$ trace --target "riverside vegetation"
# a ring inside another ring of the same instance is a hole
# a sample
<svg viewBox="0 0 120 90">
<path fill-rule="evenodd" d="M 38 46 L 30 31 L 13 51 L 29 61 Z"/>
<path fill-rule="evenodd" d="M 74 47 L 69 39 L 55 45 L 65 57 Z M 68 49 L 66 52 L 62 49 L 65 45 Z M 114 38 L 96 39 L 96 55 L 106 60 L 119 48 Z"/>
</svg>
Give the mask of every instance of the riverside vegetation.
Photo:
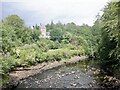
<svg viewBox="0 0 120 90">
<path fill-rule="evenodd" d="M 63 24 L 59 22 L 55 24 L 54 24 L 52 20 L 51 23 L 46 25 L 47 31 L 49 31 L 51 36 L 48 40 L 48 38 L 39 38 L 40 34 L 39 26 L 35 25 L 34 29 L 33 30 L 25 25 L 23 20 L 17 15 L 10 15 L 0 22 L 0 29 L 1 33 L 2 33 L 0 38 L 1 48 L 0 56 L 1 56 L 0 72 L 0 76 L 2 76 L 1 83 L 1 84 L 6 82 L 9 78 L 7 76 L 9 72 L 13 70 L 17 67 L 27 67 L 39 63 L 53 61 L 59 61 L 64 59 L 68 59 L 74 56 L 79 56 L 83 55 L 92 56 L 98 58 L 99 66 L 101 70 L 105 71 L 107 75 L 116 75 L 120 76 L 119 74 L 120 72 L 120 25 L 119 21 L 120 19 L 118 16 L 120 15 L 119 11 L 120 7 L 119 2 L 109 2 L 107 6 L 104 8 L 103 12 L 104 12 L 102 16 L 97 15 L 96 21 L 95 21 L 93 26 L 89 26 L 85 24 L 79 26 L 72 22 L 72 23 Z"/>
</svg>

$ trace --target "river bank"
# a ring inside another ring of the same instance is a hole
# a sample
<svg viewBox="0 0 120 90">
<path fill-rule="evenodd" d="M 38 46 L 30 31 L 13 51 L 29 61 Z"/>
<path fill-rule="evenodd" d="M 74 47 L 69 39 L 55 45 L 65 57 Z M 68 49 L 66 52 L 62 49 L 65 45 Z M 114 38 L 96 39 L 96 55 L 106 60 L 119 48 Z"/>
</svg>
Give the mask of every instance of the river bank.
<svg viewBox="0 0 120 90">
<path fill-rule="evenodd" d="M 30 76 L 33 76 L 37 74 L 42 72 L 43 71 L 57 67 L 61 66 L 65 64 L 75 63 L 80 61 L 87 60 L 88 57 L 86 56 L 77 56 L 73 57 L 71 59 L 58 61 L 50 62 L 43 63 L 33 66 L 26 68 L 18 68 L 15 70 L 10 72 L 9 75 L 11 78 L 9 82 L 2 86 L 2 90 L 9 90 L 17 86 L 18 85 L 20 80 L 27 78 Z"/>
</svg>

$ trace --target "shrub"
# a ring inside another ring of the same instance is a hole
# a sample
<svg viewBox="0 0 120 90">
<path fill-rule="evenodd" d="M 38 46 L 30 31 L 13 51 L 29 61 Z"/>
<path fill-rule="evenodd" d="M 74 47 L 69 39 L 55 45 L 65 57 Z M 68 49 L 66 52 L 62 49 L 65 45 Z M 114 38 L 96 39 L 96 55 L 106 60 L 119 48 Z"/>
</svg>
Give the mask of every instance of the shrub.
<svg viewBox="0 0 120 90">
<path fill-rule="evenodd" d="M 62 43 L 61 48 L 66 48 L 72 50 L 74 50 L 78 48 L 74 45 L 70 44 L 63 44 Z"/>
<path fill-rule="evenodd" d="M 74 56 L 77 56 L 84 55 L 84 49 L 82 47 L 77 50 L 71 50 L 67 48 L 58 49 L 52 50 L 50 50 L 46 52 L 41 51 L 41 47 L 40 49 L 36 44 L 32 44 L 30 45 L 26 44 L 25 46 L 21 47 L 17 47 L 12 49 L 12 56 L 11 56 L 8 58 L 4 56 L 3 58 L 2 56 L 2 66 L 1 66 L 3 71 L 0 71 L 1 73 L 5 73 L 10 71 L 16 68 L 17 67 L 24 67 L 32 65 L 38 63 L 52 61 L 59 61 L 63 59 L 68 59 Z"/>
<path fill-rule="evenodd" d="M 1 63 L 2 67 L 1 65 L 2 73 L 6 73 L 12 70 L 16 67 L 16 64 L 14 56 L 12 56 L 8 58 L 4 56 L 2 56 L 2 62 Z"/>
</svg>

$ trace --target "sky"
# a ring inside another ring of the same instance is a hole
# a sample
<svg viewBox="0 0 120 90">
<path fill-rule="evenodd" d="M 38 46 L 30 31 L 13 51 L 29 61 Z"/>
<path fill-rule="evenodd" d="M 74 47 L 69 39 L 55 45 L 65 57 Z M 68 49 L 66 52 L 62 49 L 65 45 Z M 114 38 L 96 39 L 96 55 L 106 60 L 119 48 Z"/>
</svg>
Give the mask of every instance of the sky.
<svg viewBox="0 0 120 90">
<path fill-rule="evenodd" d="M 31 26 L 37 24 L 39 25 L 41 23 L 46 25 L 52 21 L 55 23 L 59 22 L 59 21 L 64 24 L 68 23 L 73 22 L 78 25 L 87 24 L 91 26 L 92 26 L 96 18 L 96 15 L 99 13 L 101 16 L 103 13 L 102 11 L 105 6 L 109 0 L 2 0 L 1 4 L 0 2 L 0 7 L 2 7 L 2 17 L 0 17 L 0 19 L 3 19 L 9 15 L 16 14 L 22 18 L 27 26 Z"/>
</svg>

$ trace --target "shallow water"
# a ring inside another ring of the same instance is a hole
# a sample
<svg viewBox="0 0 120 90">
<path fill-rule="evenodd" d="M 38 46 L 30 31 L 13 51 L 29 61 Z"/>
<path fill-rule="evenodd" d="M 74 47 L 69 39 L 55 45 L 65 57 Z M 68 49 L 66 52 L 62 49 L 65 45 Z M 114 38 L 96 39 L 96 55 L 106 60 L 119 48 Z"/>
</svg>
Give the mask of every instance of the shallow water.
<svg viewBox="0 0 120 90">
<path fill-rule="evenodd" d="M 86 67 L 86 64 L 81 62 L 78 63 L 69 65 L 66 65 L 52 69 L 51 70 L 43 71 L 43 72 L 28 78 L 21 81 L 17 88 L 14 90 L 17 90 L 19 88 L 95 88 L 99 87 L 96 83 L 96 77 L 92 74 L 95 72 L 88 68 L 84 68 Z"/>
</svg>

